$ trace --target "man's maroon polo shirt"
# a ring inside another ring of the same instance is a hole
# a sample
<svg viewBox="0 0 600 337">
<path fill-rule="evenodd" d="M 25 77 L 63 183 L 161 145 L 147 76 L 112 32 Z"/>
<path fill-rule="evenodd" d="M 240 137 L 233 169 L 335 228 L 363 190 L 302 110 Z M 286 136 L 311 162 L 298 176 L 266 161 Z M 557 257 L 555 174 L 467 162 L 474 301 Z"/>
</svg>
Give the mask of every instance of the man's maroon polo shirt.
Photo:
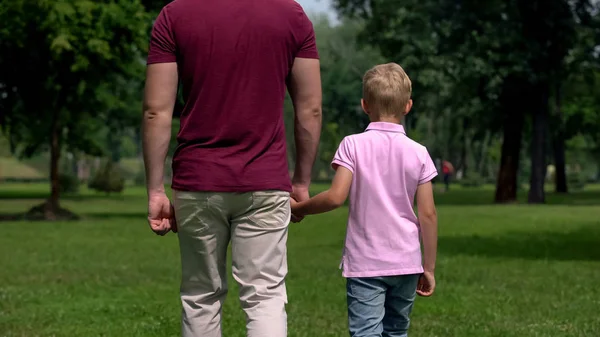
<svg viewBox="0 0 600 337">
<path fill-rule="evenodd" d="M 173 189 L 185 191 L 244 192 L 264 190 L 291 190 L 287 161 L 283 114 L 283 106 L 287 80 L 295 58 L 318 58 L 313 27 L 300 5 L 293 0 L 176 0 L 163 8 L 153 26 L 147 64 L 177 62 L 185 104 L 181 116 L 181 127 L 177 137 L 178 145 L 173 161 Z"/>
</svg>

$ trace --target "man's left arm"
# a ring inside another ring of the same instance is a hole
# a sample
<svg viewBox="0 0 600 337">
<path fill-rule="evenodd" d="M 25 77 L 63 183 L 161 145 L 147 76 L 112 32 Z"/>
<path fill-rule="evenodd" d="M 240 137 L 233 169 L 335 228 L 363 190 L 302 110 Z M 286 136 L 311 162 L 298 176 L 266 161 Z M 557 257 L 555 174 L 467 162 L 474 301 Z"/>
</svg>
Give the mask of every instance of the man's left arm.
<svg viewBox="0 0 600 337">
<path fill-rule="evenodd" d="M 142 140 L 149 202 L 148 209 L 148 220 L 152 229 L 156 234 L 163 235 L 172 229 L 176 232 L 176 226 L 173 212 L 170 201 L 166 195 L 163 182 L 165 161 L 171 137 L 171 127 L 173 111 L 176 99 L 178 82 L 177 49 L 170 18 L 168 7 L 164 7 L 159 14 L 154 23 L 151 35 L 149 46 L 144 97 L 143 120 L 142 124 L 143 134 Z"/>
<path fill-rule="evenodd" d="M 148 65 L 147 70 L 144 97 L 143 130 L 143 145 L 144 159 L 146 166 L 147 187 L 149 195 L 155 193 L 164 193 L 164 186 L 163 182 L 164 170 L 164 165 L 171 137 L 172 117 L 177 92 L 178 76 L 176 63 L 159 63 Z"/>
<path fill-rule="evenodd" d="M 171 137 L 171 125 L 178 84 L 178 72 L 176 62 L 151 64 L 147 66 L 146 82 L 144 96 L 143 120 L 142 124 L 143 132 L 143 152 L 146 174 L 146 180 L 149 202 L 148 218 L 152 229 L 156 234 L 164 235 L 175 226 L 170 203 L 166 195 L 163 181 L 165 161 Z"/>
</svg>

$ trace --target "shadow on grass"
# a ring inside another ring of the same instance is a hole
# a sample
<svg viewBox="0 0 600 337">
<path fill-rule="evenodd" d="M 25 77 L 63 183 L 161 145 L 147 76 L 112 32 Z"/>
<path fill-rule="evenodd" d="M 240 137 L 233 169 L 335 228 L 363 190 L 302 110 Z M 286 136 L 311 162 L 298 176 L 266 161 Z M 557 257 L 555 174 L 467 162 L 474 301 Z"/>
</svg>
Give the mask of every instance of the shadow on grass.
<svg viewBox="0 0 600 337">
<path fill-rule="evenodd" d="M 45 192 L 29 191 L 24 192 L 16 191 L 0 191 L 0 200 L 41 200 L 49 198 L 49 193 Z M 107 196 L 104 194 L 86 194 L 84 195 L 67 195 L 61 196 L 61 200 L 71 200 L 75 201 L 84 200 L 109 199 L 120 198 L 118 197 L 125 198 L 121 196 Z"/>
<path fill-rule="evenodd" d="M 144 222 L 147 218 L 147 213 L 143 212 L 131 212 L 127 213 L 123 212 L 78 212 L 77 215 L 80 218 L 75 220 L 105 220 L 118 219 L 132 221 L 138 220 Z M 0 222 L 8 221 L 12 222 L 19 221 L 45 221 L 42 219 L 35 219 L 27 218 L 26 213 L 20 212 L 22 213 L 0 213 Z"/>
<path fill-rule="evenodd" d="M 440 255 L 459 255 L 480 256 L 492 258 L 508 258 L 538 260 L 579 261 L 600 261 L 600 222 L 598 227 L 586 227 L 579 230 L 565 233 L 551 232 L 528 233 L 524 232 L 513 232 L 491 237 L 474 235 L 453 237 L 439 237 L 439 244 Z"/>
<path fill-rule="evenodd" d="M 100 220 L 104 220 L 116 218 L 122 219 L 135 220 L 146 221 L 148 214 L 145 212 L 127 212 L 129 213 L 123 212 L 87 212 L 85 213 L 81 213 L 82 218 L 85 219 Z"/>
<path fill-rule="evenodd" d="M 437 193 L 435 197 L 437 205 L 475 206 L 494 205 L 494 191 L 475 189 L 465 189 L 453 191 Z M 595 191 L 587 191 L 575 192 L 567 194 L 546 193 L 546 201 L 547 205 L 589 206 L 600 206 L 600 191 Z M 518 194 L 518 204 L 527 204 L 527 192 L 523 191 Z"/>
<path fill-rule="evenodd" d="M 493 205 L 494 190 L 482 188 L 464 189 L 460 188 L 444 192 L 436 192 L 436 204 L 440 206 L 486 206 Z M 124 194 L 108 195 L 101 193 L 91 193 L 87 192 L 80 195 L 67 194 L 61 197 L 61 200 L 72 202 L 93 202 L 101 205 L 103 201 L 123 203 L 136 203 L 146 198 L 144 191 L 130 190 Z M 547 193 L 547 205 L 596 206 L 600 206 L 600 189 L 565 194 Z M 10 189 L 4 190 L 0 189 L 0 201 L 5 200 L 45 200 L 49 194 L 44 190 L 35 188 L 31 189 Z M 101 219 L 124 218 L 140 218 L 145 219 L 146 214 L 135 212 L 131 213 L 115 212 L 109 210 L 105 212 L 85 213 L 79 214 L 84 218 Z M 14 221 L 23 219 L 23 214 L 14 214 L 0 213 L 0 221 Z M 519 195 L 519 204 L 526 204 L 527 192 L 523 190 Z M 315 185 L 310 193 L 314 195 L 328 186 Z M 79 213 L 74 207 L 75 213 Z"/>
<path fill-rule="evenodd" d="M 145 195 L 115 194 L 108 195 L 101 193 L 87 193 L 85 194 L 66 194 L 61 196 L 61 200 L 74 201 L 108 200 L 127 201 L 136 199 L 145 198 Z M 31 191 L 0 191 L 0 200 L 44 200 L 49 197 L 49 193 L 45 192 Z"/>
</svg>

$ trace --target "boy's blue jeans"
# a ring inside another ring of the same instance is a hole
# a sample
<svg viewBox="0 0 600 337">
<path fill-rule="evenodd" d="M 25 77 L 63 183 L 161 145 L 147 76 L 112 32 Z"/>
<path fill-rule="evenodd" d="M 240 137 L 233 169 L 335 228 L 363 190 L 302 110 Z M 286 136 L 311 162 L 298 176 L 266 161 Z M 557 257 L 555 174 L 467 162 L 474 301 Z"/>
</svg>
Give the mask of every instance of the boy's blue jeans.
<svg viewBox="0 0 600 337">
<path fill-rule="evenodd" d="M 408 337 L 409 318 L 416 295 L 416 289 L 420 274 L 367 278 L 347 278 L 347 299 L 350 337 Z"/>
</svg>

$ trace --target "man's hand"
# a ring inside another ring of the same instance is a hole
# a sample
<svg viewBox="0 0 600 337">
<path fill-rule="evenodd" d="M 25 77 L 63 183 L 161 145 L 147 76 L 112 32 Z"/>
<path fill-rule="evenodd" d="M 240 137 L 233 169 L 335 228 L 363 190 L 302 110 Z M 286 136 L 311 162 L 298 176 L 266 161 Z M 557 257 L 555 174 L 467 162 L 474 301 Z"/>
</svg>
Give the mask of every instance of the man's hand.
<svg viewBox="0 0 600 337">
<path fill-rule="evenodd" d="M 294 184 L 293 186 L 293 190 L 291 196 L 291 198 L 297 202 L 300 202 L 305 201 L 310 199 L 309 191 L 309 187 L 304 185 Z M 293 214 L 292 215 L 292 222 L 297 223 L 303 220 L 304 216 L 297 216 Z"/>
<path fill-rule="evenodd" d="M 434 293 L 436 285 L 435 280 L 434 273 L 432 272 L 425 271 L 420 277 L 417 288 L 417 294 L 420 296 L 425 297 L 429 297 Z"/>
<path fill-rule="evenodd" d="M 172 205 L 165 193 L 154 193 L 149 195 L 148 216 L 149 225 L 156 234 L 162 236 L 166 234 L 171 230 L 176 233 L 177 231 L 177 227 L 175 219 L 175 213 Z"/>
</svg>

